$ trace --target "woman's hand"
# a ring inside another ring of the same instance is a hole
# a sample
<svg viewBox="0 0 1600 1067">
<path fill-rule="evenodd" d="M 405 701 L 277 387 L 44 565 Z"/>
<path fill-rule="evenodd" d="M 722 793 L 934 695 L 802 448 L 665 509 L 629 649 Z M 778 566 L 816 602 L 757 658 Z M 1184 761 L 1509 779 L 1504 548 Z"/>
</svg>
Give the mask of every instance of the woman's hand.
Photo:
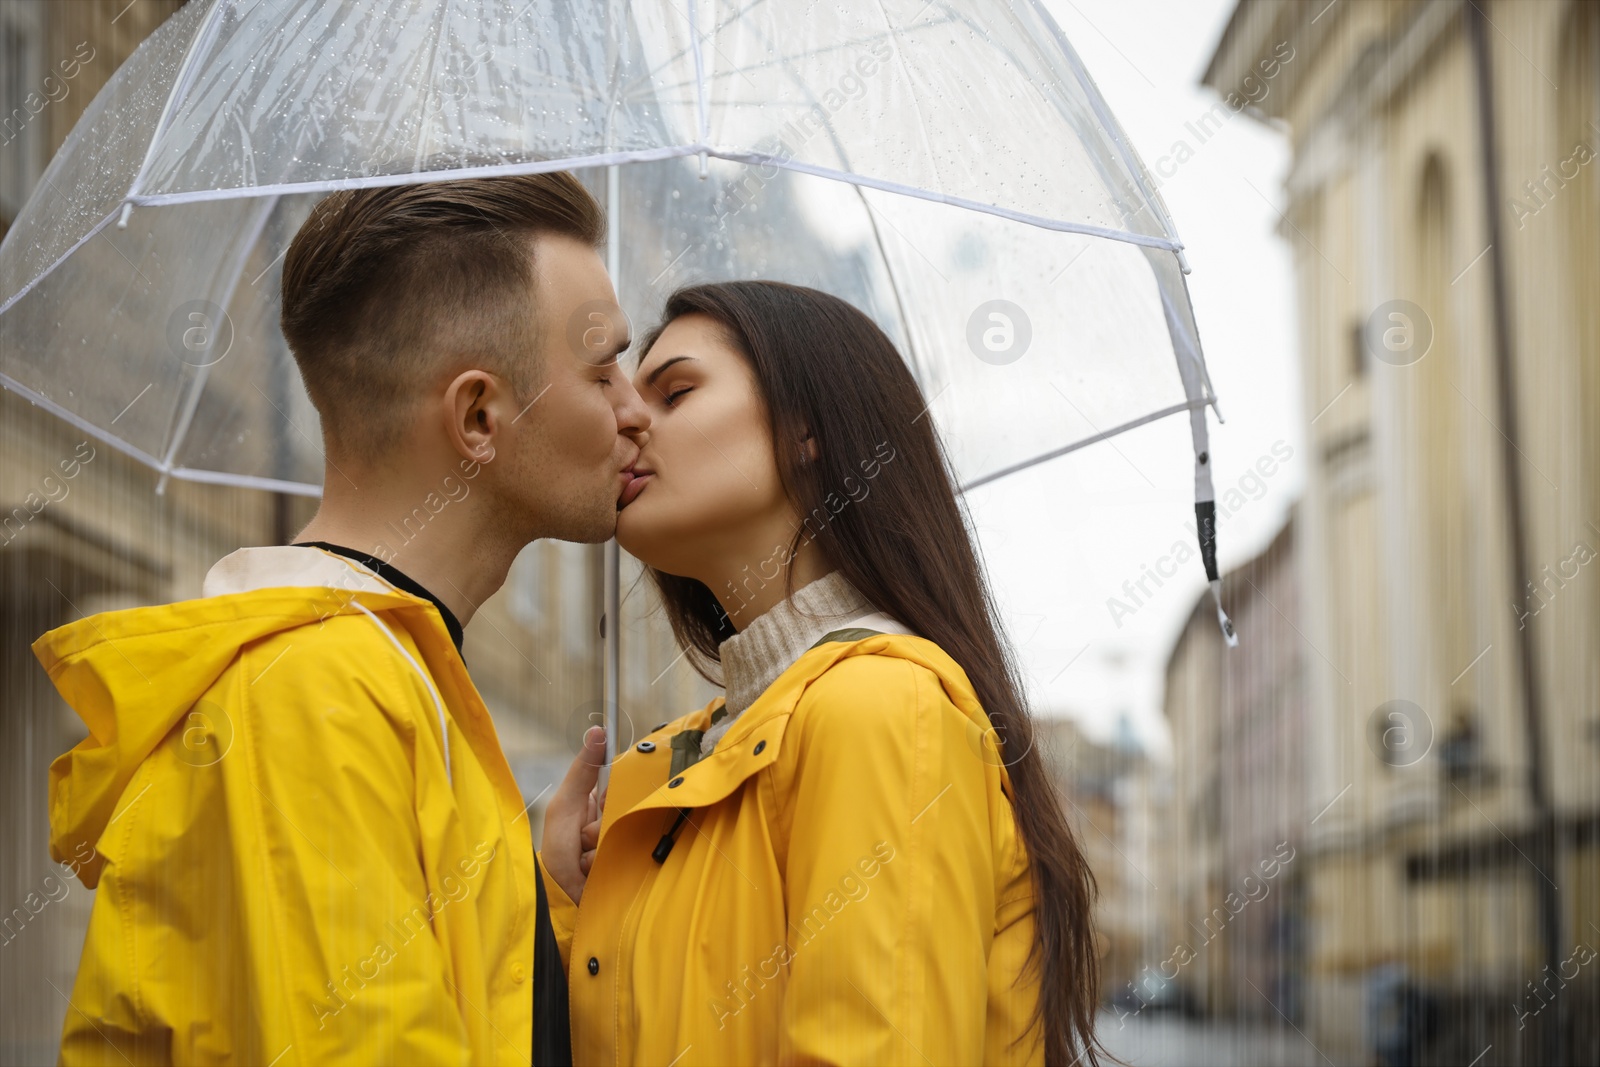
<svg viewBox="0 0 1600 1067">
<path fill-rule="evenodd" d="M 588 796 L 588 820 L 582 828 L 580 835 L 580 849 L 579 865 L 582 873 L 586 878 L 591 868 L 597 848 L 600 828 L 600 818 L 604 803 L 603 793 L 597 800 L 596 791 L 592 789 Z"/>
<path fill-rule="evenodd" d="M 582 747 L 546 808 L 541 855 L 545 869 L 574 903 L 579 903 L 598 841 L 599 804 L 595 795 L 599 772 L 605 761 L 605 732 L 603 727 L 595 726 L 586 731 Z"/>
</svg>

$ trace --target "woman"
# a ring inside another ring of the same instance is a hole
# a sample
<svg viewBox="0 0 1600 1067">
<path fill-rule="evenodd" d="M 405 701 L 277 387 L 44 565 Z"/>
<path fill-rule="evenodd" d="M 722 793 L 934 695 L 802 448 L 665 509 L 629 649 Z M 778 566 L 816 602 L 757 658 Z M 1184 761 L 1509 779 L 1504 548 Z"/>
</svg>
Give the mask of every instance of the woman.
<svg viewBox="0 0 1600 1067">
<path fill-rule="evenodd" d="M 614 762 L 595 850 L 578 910 L 558 885 L 551 889 L 553 915 L 568 963 L 575 1063 L 1093 1063 L 1097 968 L 1089 914 L 1095 885 L 1038 755 L 1017 678 L 994 624 L 994 610 L 921 394 L 890 340 L 855 307 L 818 291 L 764 281 L 688 287 L 668 300 L 664 323 L 648 336 L 634 382 L 654 418 L 618 515 L 618 543 L 645 563 L 680 642 L 709 679 L 719 664 L 728 697 L 654 729 Z"/>
</svg>

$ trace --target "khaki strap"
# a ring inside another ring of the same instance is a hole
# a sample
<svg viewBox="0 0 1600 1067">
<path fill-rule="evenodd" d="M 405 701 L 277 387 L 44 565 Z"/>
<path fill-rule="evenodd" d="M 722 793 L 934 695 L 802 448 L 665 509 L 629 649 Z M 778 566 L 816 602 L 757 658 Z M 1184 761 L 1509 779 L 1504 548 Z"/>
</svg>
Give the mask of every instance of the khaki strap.
<svg viewBox="0 0 1600 1067">
<path fill-rule="evenodd" d="M 881 631 L 858 627 L 856 628 L 846 628 L 832 631 L 824 635 L 807 650 L 814 649 L 825 643 L 834 642 L 852 642 L 874 636 L 881 635 Z"/>
</svg>

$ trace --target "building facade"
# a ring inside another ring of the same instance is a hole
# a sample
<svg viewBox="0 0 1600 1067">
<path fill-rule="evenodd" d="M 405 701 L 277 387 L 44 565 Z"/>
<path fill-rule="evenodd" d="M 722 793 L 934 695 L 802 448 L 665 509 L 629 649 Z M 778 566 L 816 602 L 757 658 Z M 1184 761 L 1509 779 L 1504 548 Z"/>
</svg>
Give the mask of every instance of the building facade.
<svg viewBox="0 0 1600 1067">
<path fill-rule="evenodd" d="M 1284 43 L 1296 54 L 1251 113 L 1285 131 L 1292 149 L 1279 234 L 1293 249 L 1298 287 L 1303 405 L 1313 457 L 1298 521 L 1304 655 L 1310 706 L 1303 756 L 1308 835 L 1297 862 L 1305 879 L 1307 1033 L 1329 1054 L 1356 1058 L 1395 1040 L 1373 994 L 1398 980 L 1425 990 L 1437 1027 L 1414 1023 L 1430 1062 L 1538 1062 L 1554 1048 L 1596 1049 L 1596 967 L 1578 965 L 1600 946 L 1600 550 L 1600 100 L 1600 5 L 1574 0 L 1410 0 L 1320 3 L 1243 0 L 1235 8 L 1203 80 L 1224 95 L 1249 83 Z"/>
<path fill-rule="evenodd" d="M 1304 1018 L 1306 883 L 1302 857 L 1310 823 L 1304 779 L 1307 733 L 1306 650 L 1293 625 L 1302 612 L 1294 520 L 1292 516 L 1265 550 L 1223 577 L 1223 602 L 1241 639 L 1232 651 L 1223 644 L 1209 592 L 1197 601 L 1168 658 L 1163 704 L 1172 738 L 1172 801 L 1159 872 L 1165 886 L 1159 966 L 1207 1014 L 1275 1023 L 1281 1016 L 1297 1023 Z"/>
<path fill-rule="evenodd" d="M 1072 718 L 1040 716 L 1036 721 L 1036 736 L 1042 758 L 1064 802 L 1066 814 L 1098 884 L 1095 919 L 1100 953 L 1103 998 L 1109 1000 L 1132 989 L 1159 939 L 1158 912 L 1161 890 L 1156 874 L 1157 856 L 1165 845 L 1167 785 L 1165 770 L 1151 761 L 1134 740 L 1125 718 L 1119 735 L 1106 744 L 1090 740 Z"/>
</svg>

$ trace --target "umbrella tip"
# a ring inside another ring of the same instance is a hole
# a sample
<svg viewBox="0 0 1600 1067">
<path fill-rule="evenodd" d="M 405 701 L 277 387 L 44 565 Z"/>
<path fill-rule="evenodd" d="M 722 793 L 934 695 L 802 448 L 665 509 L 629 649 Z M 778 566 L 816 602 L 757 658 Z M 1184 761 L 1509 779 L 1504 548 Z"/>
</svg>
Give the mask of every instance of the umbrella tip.
<svg viewBox="0 0 1600 1067">
<path fill-rule="evenodd" d="M 704 151 L 698 152 L 699 164 L 699 179 L 703 181 L 708 178 L 708 154 Z"/>
<path fill-rule="evenodd" d="M 119 230 L 126 230 L 133 206 L 130 201 L 124 201 L 119 219 L 116 225 Z"/>
</svg>

